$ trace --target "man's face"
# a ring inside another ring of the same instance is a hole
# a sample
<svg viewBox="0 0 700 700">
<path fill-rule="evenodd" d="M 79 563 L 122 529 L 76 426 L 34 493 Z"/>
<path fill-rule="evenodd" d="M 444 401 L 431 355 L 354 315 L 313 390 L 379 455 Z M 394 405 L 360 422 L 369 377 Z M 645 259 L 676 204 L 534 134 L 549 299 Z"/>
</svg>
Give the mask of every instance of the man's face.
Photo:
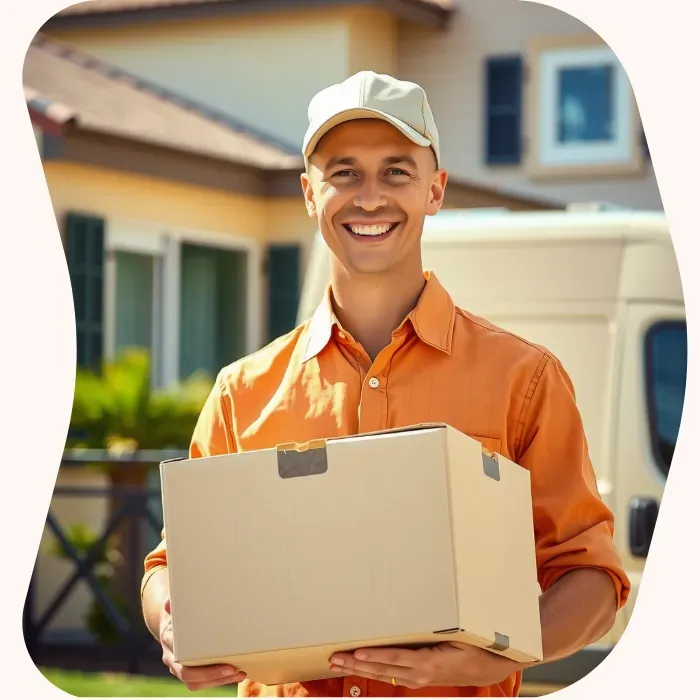
<svg viewBox="0 0 700 700">
<path fill-rule="evenodd" d="M 381 274 L 415 256 L 420 260 L 420 243 L 425 215 L 436 215 L 442 204 L 447 176 L 444 170 L 437 170 L 433 149 L 416 145 L 389 123 L 374 119 L 361 119 L 344 123 L 332 129 L 321 140 L 310 160 L 308 172 L 302 175 L 302 185 L 309 215 L 317 220 L 326 243 L 348 273 Z"/>
</svg>

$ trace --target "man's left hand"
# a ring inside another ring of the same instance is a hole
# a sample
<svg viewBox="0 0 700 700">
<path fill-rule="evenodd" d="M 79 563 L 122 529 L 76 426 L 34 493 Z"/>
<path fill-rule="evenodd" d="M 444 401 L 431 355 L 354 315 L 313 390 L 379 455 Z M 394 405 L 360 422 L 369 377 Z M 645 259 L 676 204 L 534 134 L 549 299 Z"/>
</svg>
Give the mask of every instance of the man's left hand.
<svg viewBox="0 0 700 700">
<path fill-rule="evenodd" d="M 392 677 L 397 685 L 414 689 L 430 686 L 446 687 L 486 687 L 502 681 L 523 668 L 521 664 L 486 650 L 456 642 L 451 642 L 414 650 L 392 648 L 360 649 L 353 653 L 336 653 L 331 658 L 331 671 L 345 675 L 353 675 L 392 684 Z"/>
</svg>

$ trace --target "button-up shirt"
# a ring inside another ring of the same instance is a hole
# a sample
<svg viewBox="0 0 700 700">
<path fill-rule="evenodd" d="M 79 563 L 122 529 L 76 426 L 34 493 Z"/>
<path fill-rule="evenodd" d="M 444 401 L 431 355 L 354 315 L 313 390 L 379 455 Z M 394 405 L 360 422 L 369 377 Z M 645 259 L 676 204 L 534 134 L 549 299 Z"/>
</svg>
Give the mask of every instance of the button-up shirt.
<svg viewBox="0 0 700 700">
<path fill-rule="evenodd" d="M 340 324 L 333 311 L 330 286 L 311 320 L 254 354 L 221 370 L 195 429 L 189 454 L 196 457 L 271 448 L 280 444 L 356 434 L 424 423 L 444 422 L 529 470 L 531 476 L 538 579 L 543 592 L 572 568 L 593 567 L 607 571 L 615 584 L 618 608 L 625 604 L 630 586 L 613 543 L 613 515 L 599 495 L 572 383 L 560 361 L 544 348 L 497 327 L 457 306 L 433 273 L 426 273 L 426 284 L 415 308 L 392 333 L 391 341 L 372 362 L 365 350 Z M 239 696 L 513 696 L 520 692 L 520 672 L 490 688 L 428 688 L 412 690 L 358 677 L 336 678 L 266 688 L 249 679 L 239 686 Z M 153 572 L 167 565 L 166 532 L 161 542 L 146 558 L 142 590 Z"/>
</svg>

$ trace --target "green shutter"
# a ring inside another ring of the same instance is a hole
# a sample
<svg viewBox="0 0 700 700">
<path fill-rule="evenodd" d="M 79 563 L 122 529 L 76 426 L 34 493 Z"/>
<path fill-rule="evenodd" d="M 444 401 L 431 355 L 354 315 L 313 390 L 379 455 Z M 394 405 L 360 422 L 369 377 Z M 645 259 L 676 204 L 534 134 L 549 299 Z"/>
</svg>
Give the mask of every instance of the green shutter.
<svg viewBox="0 0 700 700">
<path fill-rule="evenodd" d="M 301 288 L 301 246 L 293 244 L 279 244 L 269 246 L 268 251 L 267 279 L 268 285 L 268 337 L 270 341 L 287 333 L 295 328 Z"/>
<path fill-rule="evenodd" d="M 77 363 L 79 367 L 99 369 L 103 358 L 104 320 L 103 307 L 104 267 L 104 219 L 75 213 L 68 213 L 66 225 L 66 254 L 74 301 L 77 341 Z"/>
</svg>

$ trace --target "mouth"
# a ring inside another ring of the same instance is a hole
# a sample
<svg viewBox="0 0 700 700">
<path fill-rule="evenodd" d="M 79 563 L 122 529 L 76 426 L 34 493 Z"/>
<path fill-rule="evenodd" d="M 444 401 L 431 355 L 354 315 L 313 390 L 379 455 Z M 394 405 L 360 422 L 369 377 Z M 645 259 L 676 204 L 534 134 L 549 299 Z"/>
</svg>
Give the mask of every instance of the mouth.
<svg viewBox="0 0 700 700">
<path fill-rule="evenodd" d="M 359 224 L 351 223 L 343 224 L 343 227 L 355 238 L 370 241 L 378 241 L 383 240 L 390 236 L 393 232 L 400 224 L 400 222 L 382 222 L 373 224 Z"/>
</svg>

